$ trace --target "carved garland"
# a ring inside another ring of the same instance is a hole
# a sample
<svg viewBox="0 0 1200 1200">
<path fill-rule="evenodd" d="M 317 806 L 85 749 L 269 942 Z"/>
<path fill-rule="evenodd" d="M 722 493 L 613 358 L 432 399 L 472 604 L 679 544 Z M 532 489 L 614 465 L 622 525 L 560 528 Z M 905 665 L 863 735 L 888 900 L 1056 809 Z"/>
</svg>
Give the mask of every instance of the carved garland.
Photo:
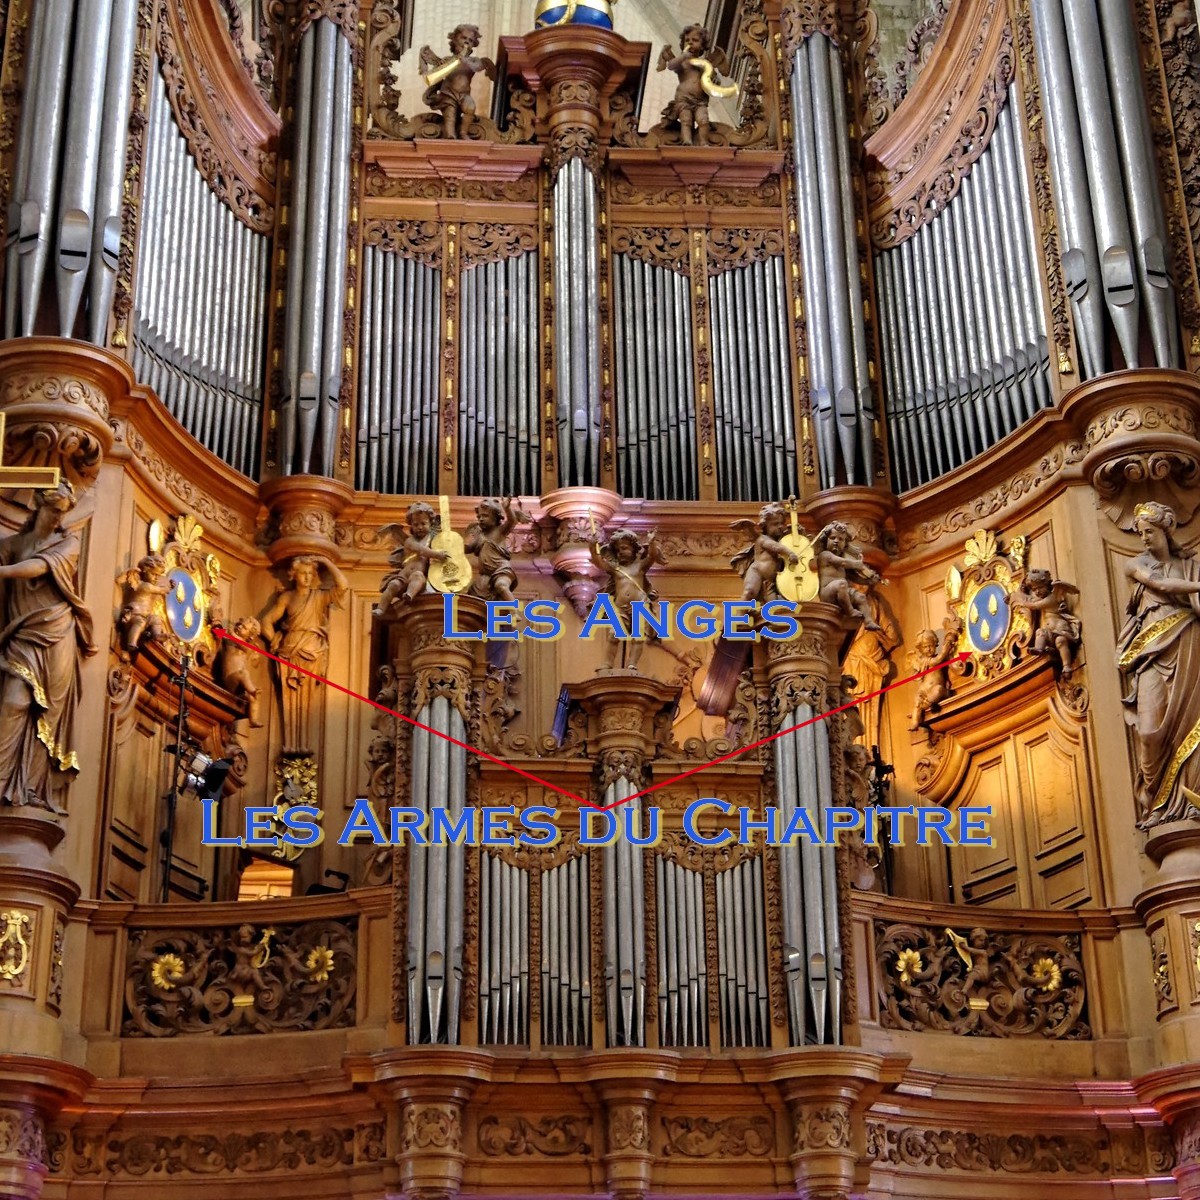
<svg viewBox="0 0 1200 1200">
<path fill-rule="evenodd" d="M 612 230 L 612 249 L 614 254 L 623 254 L 654 267 L 664 268 L 686 276 L 689 272 L 689 239 L 687 230 L 683 228 L 624 227 L 619 225 Z"/>
<path fill-rule="evenodd" d="M 203 56 L 194 52 L 196 41 L 183 0 L 157 0 L 157 49 L 168 99 L 177 124 L 198 167 L 213 192 L 225 202 L 239 220 L 259 233 L 273 233 L 274 225 L 276 154 L 266 140 L 260 143 L 247 136 L 241 124 L 225 111 L 225 100 L 209 76 Z"/>
<path fill-rule="evenodd" d="M 503 261 L 537 251 L 537 229 L 535 225 L 516 224 L 504 222 L 481 222 L 473 221 L 464 223 L 460 229 L 460 264 L 463 271 L 479 265 Z"/>
<path fill-rule="evenodd" d="M 758 263 L 762 263 L 783 254 L 784 238 L 781 231 L 774 229 L 719 228 L 708 231 L 706 248 L 709 276 Z"/>
<path fill-rule="evenodd" d="M 1143 74 L 1146 81 L 1161 186 L 1166 205 L 1176 287 L 1183 324 L 1191 334 L 1189 352 L 1200 355 L 1200 282 L 1197 278 L 1196 262 L 1200 255 L 1200 77 L 1196 71 L 1200 48 L 1195 9 L 1184 0 L 1138 0 L 1138 31 L 1142 41 Z"/>
<path fill-rule="evenodd" d="M 443 260 L 443 241 L 441 224 L 435 220 L 398 220 L 387 218 L 370 218 L 363 224 L 363 243 L 389 253 L 396 253 L 435 268 L 441 268 Z"/>
</svg>

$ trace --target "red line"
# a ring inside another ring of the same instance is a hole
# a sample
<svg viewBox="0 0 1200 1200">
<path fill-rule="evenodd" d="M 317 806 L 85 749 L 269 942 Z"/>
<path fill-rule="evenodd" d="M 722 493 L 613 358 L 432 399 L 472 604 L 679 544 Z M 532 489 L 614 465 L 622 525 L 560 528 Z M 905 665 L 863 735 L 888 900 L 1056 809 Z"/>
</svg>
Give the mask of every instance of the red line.
<svg viewBox="0 0 1200 1200">
<path fill-rule="evenodd" d="M 665 780 L 655 783 L 612 804 L 602 805 L 571 792 L 513 764 L 398 712 L 335 682 L 237 637 L 220 626 L 213 626 L 214 634 L 328 686 L 339 692 L 363 702 L 395 718 L 443 739 L 479 757 L 513 772 L 552 791 L 599 811 L 607 811 L 737 757 L 788 734 L 855 707 L 924 676 L 970 658 L 969 653 L 964 652 L 946 662 L 911 675 L 838 707 L 819 714 L 801 723 L 781 730 Z"/>
</svg>

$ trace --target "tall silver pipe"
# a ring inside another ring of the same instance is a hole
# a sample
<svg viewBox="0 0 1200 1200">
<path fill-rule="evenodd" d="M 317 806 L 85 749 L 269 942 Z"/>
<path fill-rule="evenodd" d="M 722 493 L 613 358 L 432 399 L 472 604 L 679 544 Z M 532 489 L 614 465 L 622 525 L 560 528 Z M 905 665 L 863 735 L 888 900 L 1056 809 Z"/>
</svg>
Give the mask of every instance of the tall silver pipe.
<svg viewBox="0 0 1200 1200">
<path fill-rule="evenodd" d="M 71 61 L 71 87 L 58 202 L 59 217 L 56 289 L 61 337 L 71 336 L 84 293 L 91 256 L 105 84 L 105 69 L 112 12 L 112 0 L 78 0 L 79 31 Z"/>
<path fill-rule="evenodd" d="M 1138 329 L 1140 306 L 1134 271 L 1131 235 L 1124 194 L 1095 0 L 1063 0 L 1063 12 L 1072 52 L 1073 81 L 1082 120 L 1083 145 L 1107 308 L 1128 366 L 1138 367 Z"/>
<path fill-rule="evenodd" d="M 307 259 L 308 217 L 310 198 L 309 188 L 312 172 L 311 146 L 314 67 L 319 25 L 326 22 L 318 21 L 306 31 L 301 41 L 297 72 L 294 124 L 296 141 L 290 169 L 291 189 L 289 212 L 288 282 L 286 304 L 284 370 L 285 394 L 280 407 L 280 457 L 283 471 L 290 474 L 293 469 L 297 436 L 297 401 L 300 391 L 302 331 L 299 316 L 305 294 L 305 267 Z"/>
<path fill-rule="evenodd" d="M 1041 76 L 1041 97 L 1046 110 L 1051 166 L 1063 235 L 1063 269 L 1075 311 L 1077 332 L 1085 375 L 1090 378 L 1104 371 L 1103 330 L 1104 286 L 1088 187 L 1088 179 L 1073 72 L 1072 52 L 1068 44 L 1063 5 L 1058 3 L 1032 4 L 1030 9 Z"/>
<path fill-rule="evenodd" d="M 874 441 L 875 405 L 870 380 L 865 318 L 859 263 L 851 164 L 849 158 L 849 128 L 845 100 L 846 89 L 839 48 L 833 42 L 827 42 L 835 123 L 843 246 L 847 270 L 849 312 L 848 317 L 853 352 L 855 401 L 858 427 L 857 443 L 864 473 L 863 482 L 869 486 L 874 477 Z M 852 457 L 847 466 L 849 483 L 857 479 L 857 461 Z"/>
<path fill-rule="evenodd" d="M 1120 149 L 1136 252 L 1136 260 L 1158 367 L 1179 367 L 1179 354 L 1174 291 L 1166 265 L 1166 229 L 1144 88 L 1138 36 L 1134 25 L 1132 9 L 1124 0 L 1099 0 L 1099 14 L 1115 120 L 1115 130 Z"/>
<path fill-rule="evenodd" d="M 424 1011 L 426 948 L 425 938 L 426 922 L 426 848 L 410 841 L 408 853 L 408 908 L 407 955 L 408 983 L 407 1031 L 409 1044 L 422 1043 L 422 1020 Z M 411 802 L 413 807 L 428 813 L 430 804 L 429 771 L 430 733 L 418 727 L 414 727 L 412 738 Z M 430 705 L 424 705 L 418 714 L 418 719 L 422 725 L 430 725 Z"/>
<path fill-rule="evenodd" d="M 323 306 L 324 321 L 322 337 L 322 412 L 320 424 L 321 451 L 319 465 L 321 474 L 332 475 L 335 467 L 343 365 L 343 320 L 346 291 L 347 231 L 349 215 L 350 149 L 352 109 L 352 65 L 350 44 L 335 31 L 336 59 L 334 87 L 333 133 L 329 173 L 330 191 L 327 216 L 329 237 Z"/>
<path fill-rule="evenodd" d="M 120 250 L 122 190 L 124 177 L 126 144 L 130 105 L 133 59 L 137 33 L 137 0 L 113 0 L 112 17 L 108 51 L 96 197 L 89 307 L 90 340 L 97 345 L 105 345 L 115 292 L 116 274 Z"/>
<path fill-rule="evenodd" d="M 806 41 L 795 54 L 792 83 L 793 147 L 796 166 L 795 179 L 799 203 L 799 219 L 804 267 L 804 289 L 809 353 L 808 358 L 811 403 L 822 479 L 836 479 L 836 470 L 829 302 L 825 284 L 824 247 L 822 235 L 822 214 L 808 45 Z"/>
<path fill-rule="evenodd" d="M 47 19 L 39 41 L 39 55 L 23 107 L 20 136 L 32 140 L 27 160 L 27 184 L 21 202 L 20 259 L 21 335 L 32 336 L 50 248 L 50 223 L 52 219 L 66 105 L 67 65 L 71 44 L 74 13 L 74 0 L 46 0 L 32 7 L 45 9 Z"/>
<path fill-rule="evenodd" d="M 465 850 L 461 842 L 454 842 L 448 848 L 447 923 L 447 942 L 449 958 L 447 977 L 447 1041 L 458 1043 L 459 1018 L 463 978 L 465 933 L 464 924 Z M 450 766 L 449 771 L 448 806 L 452 821 L 457 822 L 463 812 L 466 793 L 466 753 L 461 745 L 449 745 Z M 449 730 L 451 736 L 461 742 L 466 741 L 466 731 L 461 714 L 456 707 L 450 707 Z M 515 872 L 523 879 L 527 904 L 527 877 L 524 872 Z M 522 928 L 528 928 L 528 913 L 522 921 Z"/>
</svg>

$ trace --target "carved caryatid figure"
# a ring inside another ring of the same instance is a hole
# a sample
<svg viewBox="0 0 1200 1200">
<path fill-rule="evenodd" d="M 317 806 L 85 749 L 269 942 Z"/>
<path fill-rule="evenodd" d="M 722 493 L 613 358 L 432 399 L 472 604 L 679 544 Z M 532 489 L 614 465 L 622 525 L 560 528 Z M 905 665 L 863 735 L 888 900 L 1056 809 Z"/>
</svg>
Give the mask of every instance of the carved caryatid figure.
<svg viewBox="0 0 1200 1200">
<path fill-rule="evenodd" d="M 484 600 L 513 601 L 517 580 L 516 572 L 511 563 L 511 548 L 507 538 L 518 523 L 528 523 L 533 519 L 521 510 L 513 508 L 511 498 L 497 499 L 488 497 L 476 507 L 476 521 L 468 526 L 464 540 L 466 552 L 474 574 L 470 589 L 470 593 Z"/>
<path fill-rule="evenodd" d="M 77 590 L 76 576 L 81 547 L 79 535 L 63 527 L 63 519 L 75 504 L 72 487 L 66 480 L 56 489 L 36 492 L 34 510 L 17 533 L 0 541 L 0 712 L 0 803 L 59 811 L 53 795 L 65 782 L 64 773 L 79 769 L 72 743 L 75 709 L 80 694 L 80 659 L 94 653 L 91 617 Z"/>
<path fill-rule="evenodd" d="M 1117 661 L 1129 685 L 1124 699 L 1126 720 L 1135 732 L 1137 759 L 1134 783 L 1142 828 L 1197 815 L 1195 804 L 1200 804 L 1200 646 L 1200 563 L 1172 538 L 1176 522 L 1174 510 L 1158 502 L 1139 505 L 1133 524 L 1146 549 L 1125 567 L 1133 589 L 1127 608 L 1128 618 L 1118 640 Z"/>
<path fill-rule="evenodd" d="M 317 675 L 326 675 L 328 667 L 328 621 L 330 609 L 344 605 L 349 587 L 346 578 L 333 562 L 325 558 L 302 556 L 292 560 L 289 571 L 289 586 L 282 590 L 263 619 L 262 634 L 270 649 L 282 658 Z M 318 682 L 308 675 L 284 665 L 276 665 L 282 694 L 283 751 L 292 754 L 313 753 L 317 739 L 317 728 L 311 711 Z M 324 587 L 319 577 L 323 566 L 332 581 Z"/>
<path fill-rule="evenodd" d="M 880 582 L 880 575 L 868 566 L 853 544 L 849 528 L 841 522 L 835 521 L 825 526 L 813 541 L 820 584 L 819 598 L 822 602 L 835 605 L 846 615 L 859 617 L 867 630 L 875 632 L 882 629 L 873 617 L 868 596 L 853 586 L 852 579 L 869 585 Z"/>
<path fill-rule="evenodd" d="M 427 85 L 423 98 L 424 103 L 442 115 L 444 138 L 455 139 L 468 137 L 475 117 L 476 105 L 470 93 L 475 76 L 482 71 L 491 79 L 495 79 L 497 69 L 491 59 L 472 56 L 471 51 L 479 46 L 481 39 L 479 27 L 469 24 L 461 24 L 448 34 L 451 54 L 441 58 L 427 45 L 420 51 L 420 69 Z"/>
<path fill-rule="evenodd" d="M 662 125 L 679 122 L 681 144 L 708 146 L 710 126 L 708 103 L 710 97 L 728 98 L 737 95 L 737 85 L 721 85 L 715 77 L 727 67 L 723 52 L 712 50 L 710 33 L 702 25 L 694 24 L 683 29 L 680 38 L 680 53 L 675 56 L 669 46 L 663 47 L 656 69 L 674 71 L 680 79 L 674 98 L 662 112 Z"/>
<path fill-rule="evenodd" d="M 1055 654 L 1061 664 L 1063 675 L 1069 677 L 1074 671 L 1078 661 L 1077 654 L 1081 639 L 1081 620 L 1071 612 L 1072 599 L 1079 594 L 1079 589 L 1073 585 L 1054 579 L 1048 570 L 1034 569 L 1026 574 L 1019 589 L 1012 597 L 1012 606 L 1031 612 L 1035 629 L 1032 653 L 1039 655 Z"/>
<path fill-rule="evenodd" d="M 601 591 L 613 597 L 613 605 L 626 632 L 632 632 L 633 603 L 639 601 L 651 604 L 659 598 L 649 581 L 648 574 L 652 566 L 666 564 L 653 532 L 643 546 L 632 531 L 622 530 L 612 535 L 607 544 L 593 543 L 591 553 L 594 564 L 608 574 L 609 582 Z M 626 643 L 625 669 L 635 673 L 646 638 L 630 638 Z M 621 642 L 608 630 L 608 643 L 602 671 L 610 672 L 614 669 Z"/>
<path fill-rule="evenodd" d="M 761 509 L 757 526 L 750 520 L 740 520 L 732 523 L 731 528 L 753 539 L 752 544 L 733 558 L 730 563 L 743 577 L 744 586 L 741 600 L 763 602 L 780 598 L 775 579 L 786 563 L 793 566 L 799 563 L 799 556 L 780 541 L 790 529 L 790 513 L 782 504 L 768 504 Z"/>
</svg>

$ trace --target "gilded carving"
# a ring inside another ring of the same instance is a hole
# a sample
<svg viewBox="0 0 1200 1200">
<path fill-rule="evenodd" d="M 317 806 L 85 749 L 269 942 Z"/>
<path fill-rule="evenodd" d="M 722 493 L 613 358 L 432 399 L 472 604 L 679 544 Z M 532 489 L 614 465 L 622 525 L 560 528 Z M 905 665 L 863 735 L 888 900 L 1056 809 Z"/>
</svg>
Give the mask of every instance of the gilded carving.
<svg viewBox="0 0 1200 1200">
<path fill-rule="evenodd" d="M 17 909 L 0 912 L 0 985 L 11 989 L 28 990 L 30 984 L 29 971 L 34 935 L 34 915 Z"/>
<path fill-rule="evenodd" d="M 122 1037 L 169 1037 L 184 1034 L 247 1034 L 335 1028 L 354 1024 L 357 977 L 356 919 L 343 918 L 264 928 L 246 923 L 238 927 L 131 931 L 125 983 L 125 1007 Z"/>
<path fill-rule="evenodd" d="M 1078 587 L 1056 579 L 1046 569 L 1030 569 L 1010 602 L 1014 608 L 1030 612 L 1034 639 L 1030 648 L 1033 655 L 1050 655 L 1058 661 L 1063 678 L 1069 678 L 1081 661 L 1082 623 L 1072 610 L 1074 599 L 1079 593 Z"/>
<path fill-rule="evenodd" d="M 60 914 L 55 914 L 54 929 L 51 951 L 51 964 L 47 995 L 47 1004 L 56 1011 L 61 1011 L 64 980 L 64 963 L 66 928 L 65 918 Z"/>
<path fill-rule="evenodd" d="M 976 926 L 964 937 L 951 928 L 939 929 L 879 921 L 875 922 L 875 954 L 878 968 L 880 1023 L 885 1028 L 993 1037 L 1040 1037 L 1056 1040 L 1087 1040 L 1093 1035 L 1086 1019 L 1087 989 L 1078 934 L 1034 934 L 991 931 Z"/>
<path fill-rule="evenodd" d="M 550 1157 L 591 1154 L 591 1148 L 588 1142 L 591 1122 L 587 1115 L 545 1116 L 534 1122 L 518 1116 L 490 1116 L 480 1119 L 476 1137 L 480 1152 L 489 1157 L 517 1157 L 539 1155 Z"/>
<path fill-rule="evenodd" d="M 674 1154 L 692 1158 L 719 1157 L 723 1158 L 767 1156 L 774 1150 L 774 1124 L 769 1116 L 757 1115 L 748 1117 L 735 1116 L 715 1121 L 707 1118 L 682 1116 L 662 1118 L 666 1143 L 663 1150 L 665 1157 Z"/>
</svg>

